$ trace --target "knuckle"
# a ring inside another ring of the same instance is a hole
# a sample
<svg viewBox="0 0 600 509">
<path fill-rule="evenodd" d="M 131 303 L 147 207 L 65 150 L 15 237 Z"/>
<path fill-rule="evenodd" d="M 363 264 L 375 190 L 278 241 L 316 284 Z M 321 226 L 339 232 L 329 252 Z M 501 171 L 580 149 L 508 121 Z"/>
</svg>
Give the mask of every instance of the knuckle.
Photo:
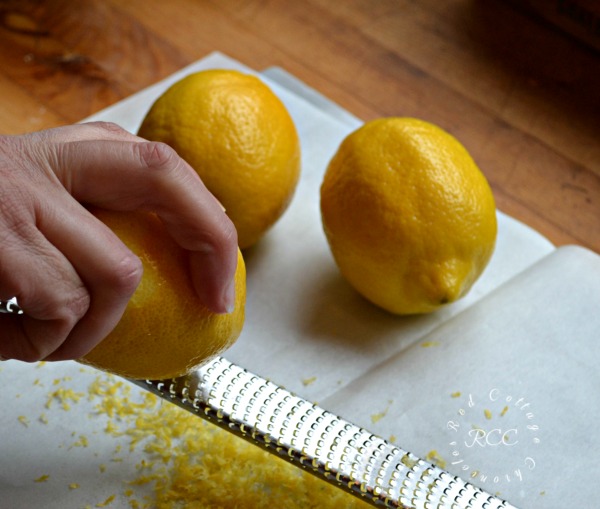
<svg viewBox="0 0 600 509">
<path fill-rule="evenodd" d="M 117 124 L 113 122 L 105 121 L 94 121 L 88 123 L 89 126 L 97 128 L 103 131 L 108 131 L 106 132 L 118 134 L 128 133 L 127 131 Z"/>
<path fill-rule="evenodd" d="M 12 148 L 14 138 L 10 136 L 4 135 L 0 135 L 0 155 L 6 156 L 7 155 L 11 153 L 13 146 Z"/>
<path fill-rule="evenodd" d="M 228 217 L 224 213 L 220 222 L 216 230 L 217 234 L 217 240 L 220 245 L 224 247 L 234 246 L 238 246 L 238 240 L 237 231 L 234 225 Z"/>
<path fill-rule="evenodd" d="M 80 285 L 69 290 L 63 290 L 49 296 L 47 292 L 19 295 L 19 303 L 25 311 L 24 317 L 14 320 L 18 331 L 15 336 L 19 340 L 13 347 L 14 352 L 10 357 L 26 362 L 35 362 L 46 359 L 53 352 L 67 339 L 77 324 L 86 314 L 90 308 L 91 300 L 89 293 L 84 286 Z"/>
<path fill-rule="evenodd" d="M 173 148 L 165 143 L 149 141 L 136 144 L 136 147 L 139 151 L 139 155 L 143 164 L 149 168 L 167 170 L 171 170 L 180 165 L 179 157 Z"/>
<path fill-rule="evenodd" d="M 110 283 L 113 290 L 117 295 L 128 297 L 134 293 L 138 286 L 142 278 L 143 272 L 143 266 L 141 260 L 132 253 L 129 253 L 117 264 L 115 266 Z"/>
<path fill-rule="evenodd" d="M 62 313 L 61 320 L 64 325 L 64 335 L 66 336 L 74 326 L 87 312 L 91 303 L 91 298 L 89 293 L 84 286 L 79 286 L 74 289 L 71 294 L 66 296 L 62 305 Z"/>
<path fill-rule="evenodd" d="M 227 251 L 237 248 L 238 243 L 237 232 L 233 224 L 225 215 L 225 220 L 220 221 L 210 232 L 205 232 L 199 250 L 207 253 L 210 252 L 214 253 L 221 258 Z"/>
<path fill-rule="evenodd" d="M 221 218 L 215 218 L 209 225 L 205 225 L 200 229 L 190 229 L 182 235 L 183 244 L 188 250 L 204 253 L 211 253 L 220 258 L 227 252 L 231 250 L 237 249 L 238 241 L 237 230 L 229 218 L 224 213 Z"/>
<path fill-rule="evenodd" d="M 20 299 L 23 303 L 27 314 L 27 309 L 35 309 L 35 316 L 41 320 L 45 320 L 53 323 L 53 328 L 55 336 L 60 337 L 66 337 L 77 323 L 87 312 L 91 303 L 91 298 L 86 288 L 81 285 L 68 290 L 64 289 L 57 294 L 52 294 L 50 297 L 46 292 L 24 299 Z"/>
<path fill-rule="evenodd" d="M 23 155 L 27 136 L 23 135 L 0 135 L 0 171 L 5 170 L 12 172 L 12 168 L 17 160 Z"/>
<path fill-rule="evenodd" d="M 13 221 L 19 223 L 23 220 L 27 222 L 33 222 L 34 218 L 34 211 L 36 204 L 39 200 L 31 181 L 27 176 L 17 172 L 10 171 L 4 174 L 0 166 L 0 181 L 3 183 L 0 186 L 0 221 L 10 224 Z"/>
<path fill-rule="evenodd" d="M 15 200 L 11 198 L 4 199 L 4 193 L 0 192 L 0 224 L 2 225 L 0 229 L 0 245 L 6 248 L 8 239 L 15 236 L 18 238 L 27 238 L 35 229 L 35 219 L 25 197 Z"/>
<path fill-rule="evenodd" d="M 22 324 L 22 337 L 17 358 L 25 362 L 36 362 L 45 359 L 67 339 L 73 329 L 89 308 L 90 300 L 88 293 L 83 287 L 72 292 L 56 302 L 45 302 L 37 307 L 36 314 L 44 317 L 39 319 L 28 317 Z"/>
</svg>

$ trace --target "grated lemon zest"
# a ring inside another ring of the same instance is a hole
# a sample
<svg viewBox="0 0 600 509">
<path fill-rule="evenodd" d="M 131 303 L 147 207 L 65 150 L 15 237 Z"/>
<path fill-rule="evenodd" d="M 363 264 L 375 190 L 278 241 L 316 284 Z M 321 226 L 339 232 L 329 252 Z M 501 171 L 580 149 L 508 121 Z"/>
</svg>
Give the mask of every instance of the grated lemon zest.
<svg viewBox="0 0 600 509">
<path fill-rule="evenodd" d="M 110 496 L 105 500 L 106 501 L 96 504 L 95 508 L 96 507 L 99 508 L 106 507 L 112 503 L 116 497 L 114 494 Z"/>
<path fill-rule="evenodd" d="M 59 403 L 62 409 L 66 411 L 70 410 L 70 403 L 76 403 L 85 395 L 80 392 L 76 392 L 70 388 L 59 387 L 54 391 L 50 392 L 47 397 L 47 400 L 45 406 L 46 409 L 50 409 L 55 401 L 56 402 Z"/>
<path fill-rule="evenodd" d="M 282 507 L 293 509 L 316 507 L 327 509 L 342 507 L 349 509 L 366 509 L 369 505 L 273 455 L 149 393 L 132 393 L 132 386 L 110 375 L 102 374 L 96 377 L 89 386 L 86 394 L 75 392 L 59 384 L 47 395 L 46 408 L 56 405 L 64 410 L 67 405 L 76 405 L 83 398 L 87 398 L 91 407 L 90 418 L 103 420 L 99 431 L 120 441 L 115 446 L 111 462 L 131 462 L 131 453 L 135 453 L 135 468 L 130 476 L 124 479 L 122 496 L 127 498 L 127 507 L 134 509 L 171 509 L 184 508 L 220 509 L 233 506 L 239 509 L 254 509 L 258 507 Z M 104 507 L 120 504 L 114 493 L 104 500 L 85 507 Z M 74 430 L 72 437 L 78 437 L 72 446 L 89 447 L 88 438 Z M 97 465 L 101 474 L 107 471 L 106 463 Z M 81 485 L 73 481 L 68 488 L 73 491 Z M 36 482 L 45 482 L 50 476 L 42 476 Z"/>
<path fill-rule="evenodd" d="M 374 424 L 378 422 L 386 416 L 393 401 L 389 400 L 391 401 L 388 401 L 388 406 L 382 411 L 378 413 L 374 414 L 370 416 L 372 424 L 373 423 Z"/>
<path fill-rule="evenodd" d="M 445 469 L 446 467 L 446 462 L 439 454 L 436 450 L 430 450 L 426 456 L 426 460 L 440 467 L 440 468 Z"/>
<path fill-rule="evenodd" d="M 88 447 L 89 443 L 89 442 L 86 436 L 82 435 L 80 435 L 78 440 L 71 445 L 74 447 Z"/>
</svg>

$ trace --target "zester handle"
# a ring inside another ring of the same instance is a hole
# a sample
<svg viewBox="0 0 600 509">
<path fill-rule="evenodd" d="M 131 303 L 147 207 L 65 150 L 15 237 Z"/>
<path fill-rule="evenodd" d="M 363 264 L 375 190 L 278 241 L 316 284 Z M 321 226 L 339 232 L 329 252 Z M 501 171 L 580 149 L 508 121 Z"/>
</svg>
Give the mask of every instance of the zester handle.
<svg viewBox="0 0 600 509">
<path fill-rule="evenodd" d="M 261 447 L 375 505 L 407 509 L 515 509 L 513 506 L 460 479 L 371 433 L 336 416 L 268 381 L 222 358 L 218 357 L 190 374 L 176 379 L 159 381 L 132 381 L 145 389 Z"/>
</svg>

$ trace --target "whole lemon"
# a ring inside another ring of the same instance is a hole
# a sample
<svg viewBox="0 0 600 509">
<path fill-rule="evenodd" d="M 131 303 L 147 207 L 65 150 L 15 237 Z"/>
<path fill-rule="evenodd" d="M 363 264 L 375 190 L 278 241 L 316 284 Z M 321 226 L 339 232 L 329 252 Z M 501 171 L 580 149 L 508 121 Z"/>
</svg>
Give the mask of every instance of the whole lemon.
<svg viewBox="0 0 600 509">
<path fill-rule="evenodd" d="M 371 121 L 347 136 L 328 165 L 321 188 L 321 212 L 324 231 L 335 260 L 342 274 L 358 292 L 375 304 L 395 314 L 409 314 L 430 312 L 465 295 L 485 268 L 493 252 L 497 233 L 495 202 L 487 181 L 463 145 L 451 135 L 435 125 L 418 119 L 393 117 Z"/>
<path fill-rule="evenodd" d="M 154 214 L 147 212 L 117 212 L 94 209 L 93 214 L 110 227 L 121 240 L 141 259 L 143 266 L 143 277 L 128 305 L 121 320 L 111 334 L 79 361 L 106 371 L 134 379 L 162 379 L 180 376 L 211 359 L 235 342 L 242 330 L 245 313 L 245 268 L 242 256 L 239 250 L 235 282 L 236 298 L 234 312 L 227 314 L 215 314 L 201 304 L 193 288 L 189 274 L 186 253 L 170 236 L 163 224 Z"/>
<path fill-rule="evenodd" d="M 186 77 L 173 85 L 155 102 L 145 117 L 138 133 L 143 138 L 167 143 L 194 168 L 210 191 L 223 205 L 237 230 L 239 246 L 243 249 L 255 244 L 284 212 L 292 199 L 300 175 L 300 143 L 294 123 L 284 105 L 268 86 L 257 77 L 236 71 L 218 69 L 199 72 Z"/>
</svg>

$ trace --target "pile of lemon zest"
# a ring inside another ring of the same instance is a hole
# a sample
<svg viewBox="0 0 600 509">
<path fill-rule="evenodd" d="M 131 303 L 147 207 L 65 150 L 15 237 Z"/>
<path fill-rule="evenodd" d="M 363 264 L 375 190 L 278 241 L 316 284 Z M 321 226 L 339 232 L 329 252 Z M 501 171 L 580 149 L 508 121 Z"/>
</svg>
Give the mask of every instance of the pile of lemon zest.
<svg viewBox="0 0 600 509">
<path fill-rule="evenodd" d="M 67 388 L 60 387 L 54 391 L 53 391 L 48 394 L 46 403 L 45 408 L 49 409 L 52 407 L 52 403 L 56 401 L 60 404 L 62 409 L 66 411 L 70 410 L 70 403 L 77 403 L 84 395 L 83 393 L 72 390 Z"/>
<path fill-rule="evenodd" d="M 34 482 L 39 483 L 46 482 L 51 477 L 47 474 L 43 474 L 45 475 L 42 475 L 38 478 L 34 480 Z"/>
<path fill-rule="evenodd" d="M 288 507 L 295 508 L 317 506 L 324 509 L 342 506 L 350 508 L 366 507 L 365 503 L 338 490 L 260 449 L 213 426 L 171 405 L 160 405 L 155 414 L 143 415 L 137 419 L 136 425 L 154 431 L 156 421 L 170 424 L 161 426 L 162 433 L 157 433 L 158 443 L 147 443 L 146 452 L 152 451 L 160 461 L 155 469 L 157 474 L 153 480 L 156 503 L 155 507 L 162 508 L 193 506 L 212 508 L 234 506 L 244 499 L 240 508 L 267 507 Z M 169 444 L 169 448 L 161 447 L 163 443 Z"/>
<path fill-rule="evenodd" d="M 397 437 L 394 435 L 390 435 L 389 440 L 389 442 L 394 443 L 397 441 Z"/>
<path fill-rule="evenodd" d="M 297 509 L 306 507 L 359 509 L 368 507 L 366 503 L 349 495 L 276 457 L 149 393 L 131 395 L 131 386 L 103 374 L 93 381 L 87 395 L 91 405 L 93 418 L 103 419 L 99 430 L 110 436 L 119 437 L 119 443 L 115 445 L 115 453 L 123 450 L 123 457 L 113 457 L 112 462 L 130 461 L 125 451 L 136 452 L 136 470 L 134 474 L 123 479 L 128 506 L 133 509 L 172 509 L 180 507 L 201 507 L 205 509 L 219 509 L 225 507 L 252 509 L 256 507 L 283 507 Z M 118 505 L 114 495 L 95 507 Z M 59 401 L 70 393 L 52 393 L 49 401 Z M 87 438 L 75 432 L 72 436 L 79 436 L 76 445 L 87 446 Z M 98 466 L 101 473 L 106 472 L 106 464 Z M 79 484 L 73 483 L 68 487 L 73 490 Z"/>
<path fill-rule="evenodd" d="M 80 485 L 77 483 L 73 483 L 69 484 L 69 490 L 74 490 L 80 488 Z"/>
<path fill-rule="evenodd" d="M 23 426 L 28 427 L 29 425 L 29 420 L 26 416 L 22 415 L 20 415 L 19 417 L 18 415 L 18 420 Z"/>
<path fill-rule="evenodd" d="M 504 416 L 507 412 L 509 408 L 508 406 L 505 406 L 502 410 L 500 414 L 500 416 Z"/>
<path fill-rule="evenodd" d="M 484 415 L 486 419 L 491 420 L 492 418 L 492 413 L 489 409 L 485 409 L 484 411 Z"/>
<path fill-rule="evenodd" d="M 456 392 L 450 394 L 451 397 L 453 398 L 457 398 L 461 396 L 461 392 L 460 391 L 456 391 Z"/>
</svg>

